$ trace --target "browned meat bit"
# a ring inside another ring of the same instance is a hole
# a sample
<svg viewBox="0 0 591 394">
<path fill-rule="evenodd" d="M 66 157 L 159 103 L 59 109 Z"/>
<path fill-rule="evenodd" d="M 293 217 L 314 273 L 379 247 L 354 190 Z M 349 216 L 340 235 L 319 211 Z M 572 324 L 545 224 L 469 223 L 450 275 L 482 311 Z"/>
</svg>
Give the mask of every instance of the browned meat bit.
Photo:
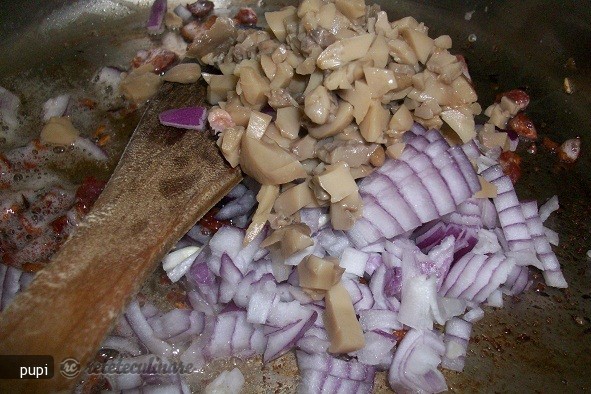
<svg viewBox="0 0 591 394">
<path fill-rule="evenodd" d="M 192 14 L 194 16 L 198 18 L 202 18 L 206 16 L 211 13 L 214 7 L 214 2 L 207 0 L 200 0 L 191 4 L 187 4 L 187 8 Z"/>
<path fill-rule="evenodd" d="M 558 151 L 558 156 L 560 160 L 564 162 L 571 163 L 575 162 L 579 156 L 581 147 L 581 141 L 579 137 L 567 140 L 560 147 Z"/>
<path fill-rule="evenodd" d="M 548 137 L 544 137 L 542 143 L 544 147 L 545 148 L 551 152 L 554 153 L 560 148 L 559 144 L 553 141 L 549 138 Z"/>
<path fill-rule="evenodd" d="M 516 116 L 509 120 L 508 124 L 508 128 L 516 132 L 520 136 L 532 140 L 537 140 L 537 131 L 535 126 L 530 118 L 523 112 L 519 112 Z"/>
<path fill-rule="evenodd" d="M 79 211 L 84 214 L 88 213 L 90 209 L 106 185 L 106 181 L 99 180 L 91 176 L 84 179 L 82 184 L 78 188 L 76 192 L 76 206 Z"/>
<path fill-rule="evenodd" d="M 522 160 L 520 156 L 514 152 L 508 151 L 504 151 L 500 156 L 499 161 L 504 174 L 508 176 L 511 180 L 514 185 L 517 182 L 521 176 L 521 164 Z"/>
<path fill-rule="evenodd" d="M 250 8 L 249 7 L 245 7 L 240 9 L 234 17 L 234 20 L 240 25 L 244 25 L 253 26 L 257 24 L 258 20 L 256 13 Z"/>
<path fill-rule="evenodd" d="M 504 93 L 497 97 L 497 101 L 501 101 L 502 97 L 506 97 L 515 103 L 521 111 L 529 105 L 530 99 L 529 95 L 524 91 L 519 89 L 515 89 Z"/>
<path fill-rule="evenodd" d="M 211 27 L 215 22 L 218 16 L 212 15 L 205 22 L 197 21 L 192 21 L 183 26 L 180 31 L 181 36 L 188 42 L 192 42 L 195 38 L 197 36 L 201 34 L 211 28 Z"/>
<path fill-rule="evenodd" d="M 154 73 L 161 73 L 165 71 L 169 68 L 175 63 L 178 58 L 177 54 L 169 50 L 162 48 L 156 48 L 149 51 L 139 51 L 136 55 L 132 61 L 132 67 L 137 68 L 146 64 L 152 64 L 154 67 Z"/>
</svg>

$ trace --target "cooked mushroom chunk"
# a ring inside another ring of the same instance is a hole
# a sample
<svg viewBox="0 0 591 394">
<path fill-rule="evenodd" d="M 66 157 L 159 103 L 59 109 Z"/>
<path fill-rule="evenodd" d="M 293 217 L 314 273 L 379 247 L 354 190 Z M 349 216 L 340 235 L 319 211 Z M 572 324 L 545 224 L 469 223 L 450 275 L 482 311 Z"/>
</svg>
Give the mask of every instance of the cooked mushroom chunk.
<svg viewBox="0 0 591 394">
<path fill-rule="evenodd" d="M 332 353 L 349 353 L 361 349 L 365 345 L 365 341 L 361 326 L 356 317 L 350 295 L 344 286 L 340 282 L 327 291 L 325 298 L 325 302 L 326 306 L 324 316 L 324 322 L 331 344 L 327 350 Z"/>
<path fill-rule="evenodd" d="M 342 274 L 345 270 L 339 266 L 339 261 L 320 258 L 314 255 L 310 255 L 301 262 L 297 267 L 300 287 L 318 290 L 329 290 L 340 281 Z"/>
<path fill-rule="evenodd" d="M 328 91 L 323 85 L 319 85 L 311 92 L 305 96 L 304 105 L 304 112 L 312 122 L 321 125 L 326 123 L 329 115 L 331 102 Z"/>
<path fill-rule="evenodd" d="M 247 174 L 262 184 L 273 185 L 277 185 L 293 181 L 293 180 L 306 177 L 306 173 L 300 162 L 296 160 L 293 156 L 274 143 L 269 143 L 244 135 L 241 141 L 241 148 L 240 165 L 242 170 Z"/>
<path fill-rule="evenodd" d="M 314 179 L 319 186 L 329 194 L 331 203 L 334 203 L 340 201 L 349 195 L 358 192 L 358 187 L 350 173 L 349 167 L 346 163 L 341 161 L 326 167 L 325 171 Z"/>
<path fill-rule="evenodd" d="M 279 193 L 279 187 L 276 185 L 262 185 L 256 197 L 258 205 L 251 222 L 247 229 L 243 242 L 244 245 L 247 245 L 254 240 L 257 235 L 262 231 L 269 217 L 273 204 Z"/>
<path fill-rule="evenodd" d="M 371 33 L 367 33 L 348 38 L 343 39 L 328 46 L 319 56 L 317 60 L 317 66 L 321 69 L 335 69 L 344 65 L 354 60 L 365 57 L 374 39 L 375 35 Z"/>
</svg>

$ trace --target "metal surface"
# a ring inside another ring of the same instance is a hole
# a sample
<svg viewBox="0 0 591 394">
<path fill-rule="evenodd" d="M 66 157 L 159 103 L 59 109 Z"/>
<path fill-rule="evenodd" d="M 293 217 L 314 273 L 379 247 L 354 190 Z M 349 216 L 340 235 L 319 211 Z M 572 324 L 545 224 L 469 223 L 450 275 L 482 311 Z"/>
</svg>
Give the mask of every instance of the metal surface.
<svg viewBox="0 0 591 394">
<path fill-rule="evenodd" d="M 559 165 L 555 157 L 538 146 L 538 153 L 534 155 L 524 152 L 524 176 L 517 186 L 520 199 L 537 199 L 540 203 L 557 193 L 562 207 L 550 219 L 547 226 L 559 232 L 562 244 L 555 248 L 570 287 L 563 291 L 545 288 L 537 280 L 527 294 L 514 298 L 505 298 L 505 309 L 486 308 L 486 318 L 476 324 L 464 373 L 447 373 L 450 390 L 460 392 L 579 392 L 591 389 L 591 375 L 587 372 L 591 357 L 591 263 L 584 254 L 591 248 L 591 155 L 588 150 L 591 145 L 591 3 L 572 0 L 558 3 L 546 1 L 418 1 L 401 0 L 380 2 L 393 18 L 411 15 L 431 28 L 431 35 L 450 34 L 454 41 L 453 52 L 466 55 L 483 107 L 491 103 L 497 93 L 516 87 L 525 88 L 533 99 L 528 111 L 538 127 L 539 133 L 558 142 L 577 136 L 582 138 L 583 153 L 574 166 Z M 85 81 L 102 64 L 124 64 L 139 46 L 149 43 L 141 37 L 145 10 L 128 1 L 100 2 L 104 14 L 83 14 L 64 24 L 59 13 L 49 11 L 66 2 L 51 0 L 38 4 L 31 1 L 3 3 L 0 14 L 0 85 L 19 86 L 19 77 L 43 75 L 48 64 L 55 75 L 68 74 L 65 78 Z M 280 372 L 280 384 L 267 382 L 268 391 L 290 392 L 288 381 L 294 367 L 290 360 L 282 360 L 283 367 L 268 366 L 264 371 Z M 574 81 L 575 93 L 566 95 L 562 87 L 565 76 Z M 288 2 L 265 2 L 262 6 L 276 8 Z M 383 377 L 378 380 L 378 391 L 386 391 Z M 81 1 L 67 7 L 86 7 L 87 2 Z M 476 42 L 468 41 L 469 34 L 475 34 Z M 253 2 L 241 1 L 241 5 L 258 5 Z M 466 13 L 472 11 L 471 19 L 466 21 Z M 43 18 L 43 30 L 37 27 Z M 121 12 L 122 7 L 130 12 Z"/>
</svg>

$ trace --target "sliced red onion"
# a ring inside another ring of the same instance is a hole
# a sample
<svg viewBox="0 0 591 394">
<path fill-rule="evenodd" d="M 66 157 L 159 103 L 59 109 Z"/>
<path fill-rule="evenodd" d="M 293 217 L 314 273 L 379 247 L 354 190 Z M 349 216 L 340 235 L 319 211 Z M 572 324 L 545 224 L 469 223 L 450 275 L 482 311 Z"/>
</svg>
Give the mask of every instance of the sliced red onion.
<svg viewBox="0 0 591 394">
<path fill-rule="evenodd" d="M 64 115 L 67 109 L 70 99 L 70 95 L 66 94 L 63 94 L 47 100 L 43 105 L 43 109 L 42 118 L 45 123 L 52 117 L 60 117 Z"/>
<path fill-rule="evenodd" d="M 390 310 L 370 309 L 372 310 L 364 310 L 359 312 L 359 320 L 364 332 L 379 330 L 387 332 L 391 332 L 394 330 L 399 330 L 403 328 L 402 323 L 398 321 L 398 313 Z"/>
<path fill-rule="evenodd" d="M 216 378 L 205 387 L 204 394 L 232 393 L 237 393 L 241 392 L 245 382 L 245 378 L 241 372 L 238 368 L 234 368 L 233 370 L 229 371 L 226 370 L 221 372 Z"/>
<path fill-rule="evenodd" d="M 517 149 L 519 141 L 519 136 L 515 131 L 511 130 L 506 130 L 508 137 L 509 145 L 509 149 L 510 151 L 514 151 Z"/>
<path fill-rule="evenodd" d="M 355 278 L 348 278 L 346 277 L 342 279 L 342 283 L 349 293 L 351 297 L 353 305 L 355 310 L 358 314 L 362 311 L 372 309 L 375 303 L 372 292 L 368 285 L 361 283 Z"/>
<path fill-rule="evenodd" d="M 195 130 L 201 131 L 205 128 L 207 116 L 207 109 L 204 107 L 199 107 L 195 106 L 193 107 L 187 107 L 168 110 L 159 114 L 159 120 L 162 125 L 175 127 L 175 128 Z"/>
<path fill-rule="evenodd" d="M 521 204 L 521 208 L 525 218 L 527 228 L 533 240 L 533 247 L 542 265 L 543 270 L 543 274 L 546 284 L 553 287 L 564 288 L 569 287 L 561 271 L 560 265 L 556 256 L 553 251 L 546 235 L 542 221 L 538 213 L 536 201 Z"/>
<path fill-rule="evenodd" d="M 277 287 L 274 281 L 268 281 L 257 287 L 259 288 L 251 295 L 248 305 L 247 314 L 247 321 L 251 323 L 264 324 L 267 320 L 272 308 L 278 304 L 279 300 L 277 293 Z"/>
<path fill-rule="evenodd" d="M 503 301 L 502 293 L 500 289 L 494 291 L 487 297 L 485 305 L 493 307 L 502 308 L 504 304 Z"/>
<path fill-rule="evenodd" d="M 460 318 L 452 318 L 445 324 L 445 334 L 443 340 L 445 344 L 446 350 L 443 356 L 441 365 L 444 368 L 460 372 L 463 371 L 468 344 L 471 334 L 472 324 Z"/>
<path fill-rule="evenodd" d="M 521 266 L 515 265 L 509 273 L 507 279 L 503 285 L 502 289 L 503 293 L 514 296 L 522 293 L 532 283 L 529 279 L 529 268 L 526 266 Z"/>
<path fill-rule="evenodd" d="M 221 257 L 220 277 L 221 277 L 219 302 L 226 303 L 230 302 L 234 296 L 238 283 L 243 279 L 243 275 L 227 253 L 223 253 Z"/>
<path fill-rule="evenodd" d="M 150 319 L 149 322 L 155 334 L 158 338 L 172 342 L 171 338 L 179 339 L 181 334 L 191 330 L 191 334 L 198 335 L 204 329 L 204 314 L 200 312 L 183 309 L 174 309 L 156 318 Z"/>
<path fill-rule="evenodd" d="M 328 255 L 340 258 L 344 250 L 350 246 L 350 242 L 344 232 L 339 230 L 333 230 L 330 228 L 324 228 L 317 233 L 315 239 L 326 251 Z M 364 209 L 366 208 L 364 205 Z"/>
<path fill-rule="evenodd" d="M 89 139 L 82 137 L 77 137 L 75 141 L 74 141 L 72 145 L 79 150 L 84 154 L 91 160 L 104 161 L 108 160 L 108 156 L 104 150 Z"/>
<path fill-rule="evenodd" d="M 164 26 L 163 22 L 167 9 L 167 0 L 155 0 L 152 4 L 149 16 L 146 25 L 146 27 L 150 33 L 155 34 L 161 34 L 164 30 Z"/>
<path fill-rule="evenodd" d="M 279 329 L 267 325 L 264 330 L 269 333 L 267 335 L 267 346 L 263 355 L 263 361 L 266 363 L 279 357 L 294 348 L 298 341 L 312 325 L 319 315 L 314 311 L 307 311 L 308 317 L 304 317 L 299 320 Z"/>
<path fill-rule="evenodd" d="M 464 314 L 462 318 L 466 321 L 472 323 L 474 323 L 480 320 L 484 317 L 484 311 L 482 308 L 478 307 L 474 307 Z M 526 268 L 528 267 L 523 267 Z"/>
<path fill-rule="evenodd" d="M 21 270 L 15 267 L 11 266 L 7 266 L 3 264 L 0 264 L 0 284 L 1 282 L 0 291 L 1 299 L 0 306 L 0 310 L 5 310 L 14 297 L 19 291 L 21 287 L 20 284 L 20 279 L 22 274 Z"/>
<path fill-rule="evenodd" d="M 386 370 L 391 365 L 393 357 L 393 352 L 396 342 L 395 338 L 393 336 L 389 337 L 375 332 L 364 332 L 365 346 L 361 349 L 353 353 L 359 362 L 364 364 L 378 367 L 381 370 Z"/>
<path fill-rule="evenodd" d="M 559 246 L 559 234 L 555 231 L 549 228 L 545 227 L 544 228 L 544 234 L 548 240 L 549 243 L 555 246 Z"/>
<path fill-rule="evenodd" d="M 438 393 L 447 390 L 445 379 L 437 367 L 441 362 L 441 358 L 445 352 L 445 346 L 440 335 L 428 330 L 419 330 L 411 329 L 406 334 L 398 346 L 388 373 L 388 379 L 391 386 L 395 391 L 406 392 L 410 390 L 417 392 Z"/>
<path fill-rule="evenodd" d="M 215 216 L 217 220 L 228 220 L 236 218 L 236 217 L 250 213 L 256 205 L 256 196 L 254 192 L 250 190 L 246 190 L 243 194 L 237 197 L 223 206 L 218 212 Z"/>
<path fill-rule="evenodd" d="M 162 262 L 164 270 L 169 278 L 173 283 L 178 281 L 188 271 L 202 248 L 195 246 L 188 246 L 169 253 L 164 258 Z"/>
<path fill-rule="evenodd" d="M 463 144 L 461 147 L 464 152 L 469 159 L 477 159 L 481 154 L 480 150 L 475 140 L 473 139 Z"/>
<path fill-rule="evenodd" d="M 550 215 L 550 214 L 559 209 L 559 205 L 558 198 L 555 194 L 545 203 L 539 208 L 539 216 L 542 222 L 546 221 Z"/>
<path fill-rule="evenodd" d="M 20 99 L 15 95 L 6 89 L 0 86 L 0 120 L 7 126 L 12 129 L 18 126 L 18 111 L 20 104 Z"/>
<path fill-rule="evenodd" d="M 183 21 L 183 22 L 187 22 L 192 19 L 193 15 L 192 14 L 185 5 L 179 4 L 174 9 L 174 13 L 180 17 Z"/>
<path fill-rule="evenodd" d="M 321 372 L 325 379 L 329 376 L 345 381 L 348 380 L 369 383 L 372 387 L 375 375 L 375 368 L 358 362 L 353 359 L 347 361 L 333 357 L 328 354 L 311 354 L 301 351 L 296 351 L 296 355 L 301 377 L 301 385 L 298 389 L 302 392 L 310 393 L 323 392 L 337 392 L 335 391 L 322 391 L 323 384 L 320 386 L 320 390 L 309 390 L 319 382 L 305 382 L 308 372 L 314 371 Z"/>
<path fill-rule="evenodd" d="M 340 267 L 345 268 L 345 272 L 350 273 L 359 277 L 363 276 L 369 258 L 369 254 L 362 252 L 350 247 L 346 247 L 343 252 L 340 259 Z"/>
<path fill-rule="evenodd" d="M 137 300 L 133 300 L 128 307 L 125 315 L 134 332 L 145 346 L 153 353 L 160 356 L 167 357 L 172 356 L 172 346 L 156 337 L 150 325 L 143 314 Z"/>
<path fill-rule="evenodd" d="M 471 251 L 476 254 L 493 254 L 498 252 L 502 252 L 502 248 L 500 244 L 496 232 L 484 229 L 479 229 L 477 237 L 478 241 Z"/>
</svg>

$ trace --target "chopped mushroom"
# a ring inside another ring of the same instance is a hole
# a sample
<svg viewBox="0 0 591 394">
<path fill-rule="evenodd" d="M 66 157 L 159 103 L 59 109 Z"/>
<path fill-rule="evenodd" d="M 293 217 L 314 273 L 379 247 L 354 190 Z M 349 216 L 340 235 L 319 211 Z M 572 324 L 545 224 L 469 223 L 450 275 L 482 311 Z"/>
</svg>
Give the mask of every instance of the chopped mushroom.
<svg viewBox="0 0 591 394">
<path fill-rule="evenodd" d="M 220 149 L 225 158 L 232 167 L 236 167 L 239 163 L 240 159 L 240 145 L 242 137 L 244 133 L 244 127 L 240 126 L 233 126 L 225 129 L 220 137 L 217 142 Z"/>
<path fill-rule="evenodd" d="M 288 217 L 296 213 L 302 208 L 306 207 L 317 206 L 316 198 L 309 184 L 309 181 L 305 181 L 281 193 L 276 200 L 274 204 L 274 211 Z"/>
<path fill-rule="evenodd" d="M 262 185 L 256 197 L 258 204 L 257 208 L 252 218 L 252 220 L 246 231 L 243 243 L 244 245 L 248 245 L 263 229 L 269 217 L 271 210 L 276 199 L 279 194 L 279 187 L 276 185 Z"/>
<path fill-rule="evenodd" d="M 331 288 L 326 292 L 325 301 L 326 306 L 324 316 L 324 322 L 331 343 L 327 350 L 332 353 L 349 353 L 360 349 L 364 347 L 365 341 L 360 323 L 357 319 L 350 295 L 342 283 L 338 283 Z"/>
<path fill-rule="evenodd" d="M 344 162 L 341 161 L 327 167 L 321 174 L 315 177 L 313 181 L 329 194 L 331 203 L 339 202 L 346 197 L 358 191 L 358 187 L 350 173 L 348 165 Z"/>
<path fill-rule="evenodd" d="M 158 91 L 162 83 L 162 77 L 153 73 L 154 67 L 152 64 L 146 64 L 133 70 L 121 81 L 119 88 L 125 97 L 137 103 L 142 103 L 154 96 Z"/>
<path fill-rule="evenodd" d="M 329 115 L 331 102 L 328 91 L 323 85 L 319 85 L 311 92 L 305 96 L 304 105 L 304 112 L 312 122 L 321 125 L 326 123 Z"/>
<path fill-rule="evenodd" d="M 317 60 L 317 66 L 321 69 L 335 69 L 344 65 L 354 60 L 364 57 L 367 53 L 376 35 L 369 33 L 352 37 L 343 39 L 328 46 L 319 56 Z"/>
<path fill-rule="evenodd" d="M 498 193 L 498 191 L 497 186 L 487 181 L 481 176 L 479 174 L 478 178 L 480 183 L 481 189 L 475 193 L 473 197 L 476 198 L 496 198 Z"/>
<path fill-rule="evenodd" d="M 163 76 L 164 81 L 182 83 L 194 83 L 198 81 L 201 75 L 201 67 L 196 63 L 183 63 L 175 66 L 166 72 Z"/>
<path fill-rule="evenodd" d="M 275 122 L 275 124 L 280 131 L 283 136 L 291 140 L 295 140 L 298 136 L 300 128 L 301 118 L 300 112 L 299 108 L 295 107 L 287 107 L 283 108 L 279 108 L 277 111 L 277 116 Z"/>
<path fill-rule="evenodd" d="M 193 41 L 188 47 L 187 56 L 194 58 L 201 59 L 206 55 L 213 53 L 221 53 L 228 49 L 233 44 L 237 34 L 232 19 L 225 17 L 217 17 L 210 29 L 206 30 L 196 36 Z"/>
<path fill-rule="evenodd" d="M 314 242 L 310 236 L 311 232 L 310 228 L 307 225 L 299 223 L 294 223 L 276 230 L 261 243 L 261 247 L 266 248 L 272 246 L 277 246 L 279 249 L 283 258 L 286 258 L 313 245 Z"/>
<path fill-rule="evenodd" d="M 357 219 L 359 219 L 362 215 L 362 201 L 358 192 L 354 192 L 338 202 L 330 204 L 330 215 L 332 227 L 336 230 L 347 230 L 351 228 Z"/>
<path fill-rule="evenodd" d="M 284 150 L 275 143 L 269 143 L 253 138 L 245 134 L 241 140 L 241 146 L 240 165 L 242 170 L 247 174 L 262 184 L 277 185 L 289 182 L 299 178 L 305 178 L 307 174 L 299 161 L 289 153 Z"/>
<path fill-rule="evenodd" d="M 65 145 L 71 145 L 78 138 L 79 132 L 73 125 L 69 118 L 65 117 L 51 117 L 48 122 L 43 128 L 40 134 L 40 142 L 44 144 Z"/>
<path fill-rule="evenodd" d="M 340 281 L 342 275 L 345 269 L 340 267 L 337 259 L 324 259 L 313 255 L 310 255 L 299 263 L 297 268 L 300 287 L 316 290 L 329 290 Z"/>
</svg>

